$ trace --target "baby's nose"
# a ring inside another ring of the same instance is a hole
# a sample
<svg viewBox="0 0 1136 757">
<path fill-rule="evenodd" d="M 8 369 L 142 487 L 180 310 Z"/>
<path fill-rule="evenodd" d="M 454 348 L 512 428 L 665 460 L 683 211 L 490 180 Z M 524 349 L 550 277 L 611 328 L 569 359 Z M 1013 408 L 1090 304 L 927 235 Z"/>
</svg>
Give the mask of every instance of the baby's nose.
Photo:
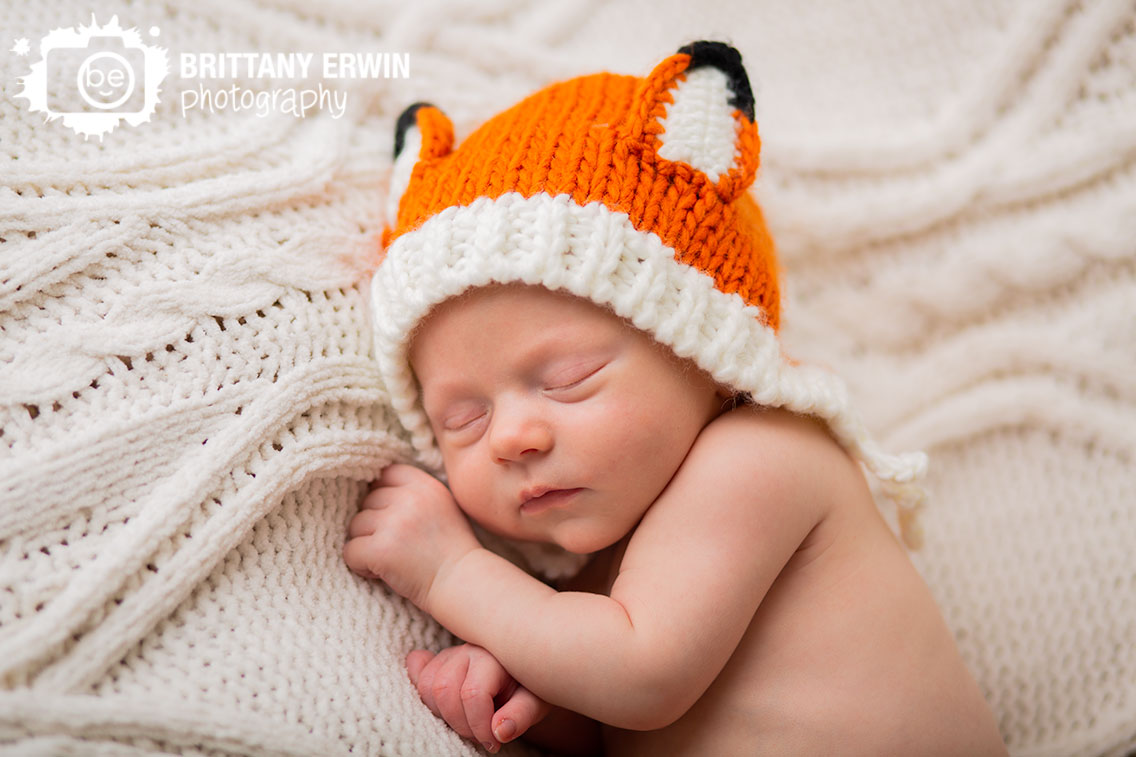
<svg viewBox="0 0 1136 757">
<path fill-rule="evenodd" d="M 519 407 L 498 407 L 494 411 L 490 429 L 490 451 L 496 462 L 507 462 L 520 461 L 523 457 L 549 451 L 553 444 L 553 435 L 549 424 L 538 415 Z"/>
</svg>

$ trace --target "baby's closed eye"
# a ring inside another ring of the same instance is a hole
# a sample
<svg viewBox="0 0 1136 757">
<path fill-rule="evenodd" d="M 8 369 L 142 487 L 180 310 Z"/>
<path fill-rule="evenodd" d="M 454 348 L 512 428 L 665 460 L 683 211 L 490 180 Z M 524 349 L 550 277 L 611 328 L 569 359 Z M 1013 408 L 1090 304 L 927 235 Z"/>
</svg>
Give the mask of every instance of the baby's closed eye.
<svg viewBox="0 0 1136 757">
<path fill-rule="evenodd" d="M 552 366 L 544 375 L 542 381 L 545 392 L 558 396 L 566 395 L 580 388 L 592 378 L 601 372 L 608 365 L 607 361 L 601 360 L 589 360 L 585 361 L 573 361 Z"/>
<path fill-rule="evenodd" d="M 442 428 L 448 431 L 459 431 L 471 427 L 486 415 L 486 407 L 480 403 L 469 402 L 459 404 L 447 409 L 442 419 Z"/>
</svg>

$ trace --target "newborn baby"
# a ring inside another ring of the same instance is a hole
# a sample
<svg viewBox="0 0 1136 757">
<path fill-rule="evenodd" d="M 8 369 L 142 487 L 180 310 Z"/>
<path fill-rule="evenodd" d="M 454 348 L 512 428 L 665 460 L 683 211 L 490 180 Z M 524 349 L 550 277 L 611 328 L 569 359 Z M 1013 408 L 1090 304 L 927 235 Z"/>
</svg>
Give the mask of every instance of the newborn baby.
<svg viewBox="0 0 1136 757">
<path fill-rule="evenodd" d="M 382 580 L 469 643 L 438 654 L 413 653 L 407 663 L 428 707 L 491 751 L 519 735 L 558 751 L 622 754 L 734 753 L 1003 754 L 995 723 L 924 583 L 876 508 L 859 461 L 902 497 L 911 495 L 924 458 L 886 456 L 869 440 L 836 377 L 783 358 L 779 349 L 776 263 L 760 211 L 745 192 L 756 172 L 758 144 L 748 83 L 737 52 L 721 43 L 696 43 L 665 60 L 645 80 L 603 74 L 554 85 L 493 119 L 453 152 L 450 124 L 433 106 L 414 106 L 399 120 L 394 185 L 403 190 L 373 287 L 378 362 L 386 385 L 425 467 L 447 479 L 405 464 L 387 468 L 351 523 L 343 556 L 353 571 Z M 482 547 L 466 517 L 499 536 L 591 557 L 574 581 L 555 589 Z"/>
</svg>

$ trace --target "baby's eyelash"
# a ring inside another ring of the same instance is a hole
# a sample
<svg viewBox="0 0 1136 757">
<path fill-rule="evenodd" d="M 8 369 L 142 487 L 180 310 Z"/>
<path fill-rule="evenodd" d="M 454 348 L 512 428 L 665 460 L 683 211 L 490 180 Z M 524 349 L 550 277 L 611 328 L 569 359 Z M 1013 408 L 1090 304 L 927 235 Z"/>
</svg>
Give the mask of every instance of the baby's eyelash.
<svg viewBox="0 0 1136 757">
<path fill-rule="evenodd" d="M 605 363 L 597 366 L 591 369 L 585 374 L 564 383 L 553 383 L 547 387 L 550 390 L 565 389 L 573 387 L 583 382 L 597 373 L 607 364 Z"/>
<path fill-rule="evenodd" d="M 460 431 L 467 428 L 479 420 L 485 415 L 484 411 L 473 414 L 463 414 L 455 417 L 457 419 L 446 419 L 443 423 L 443 429 L 447 431 Z"/>
<path fill-rule="evenodd" d="M 570 388 L 579 384 L 583 382 L 589 376 L 586 376 L 570 381 L 566 383 L 559 384 L 555 384 L 548 387 L 550 389 L 565 389 Z"/>
</svg>

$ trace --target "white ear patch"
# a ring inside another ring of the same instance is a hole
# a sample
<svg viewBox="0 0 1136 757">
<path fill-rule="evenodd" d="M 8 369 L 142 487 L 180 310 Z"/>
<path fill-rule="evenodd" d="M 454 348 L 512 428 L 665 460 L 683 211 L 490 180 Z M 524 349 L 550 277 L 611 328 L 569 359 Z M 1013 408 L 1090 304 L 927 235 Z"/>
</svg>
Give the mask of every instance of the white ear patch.
<svg viewBox="0 0 1136 757">
<path fill-rule="evenodd" d="M 416 126 L 412 126 L 404 133 L 401 151 L 394 161 L 390 177 L 389 192 L 386 207 L 386 213 L 387 225 L 394 229 L 397 223 L 397 215 L 400 201 L 408 186 L 414 166 L 418 162 L 422 143 L 422 137 L 421 132 Z"/>
<path fill-rule="evenodd" d="M 659 120 L 666 130 L 658 136 L 661 144 L 657 151 L 658 155 L 668 160 L 684 162 L 706 174 L 713 183 L 735 164 L 738 123 L 733 116 L 735 108 L 729 101 L 733 97 L 726 74 L 714 66 L 703 66 L 686 73 L 686 79 L 673 90 L 674 103 L 668 106 L 666 116 Z"/>
</svg>

